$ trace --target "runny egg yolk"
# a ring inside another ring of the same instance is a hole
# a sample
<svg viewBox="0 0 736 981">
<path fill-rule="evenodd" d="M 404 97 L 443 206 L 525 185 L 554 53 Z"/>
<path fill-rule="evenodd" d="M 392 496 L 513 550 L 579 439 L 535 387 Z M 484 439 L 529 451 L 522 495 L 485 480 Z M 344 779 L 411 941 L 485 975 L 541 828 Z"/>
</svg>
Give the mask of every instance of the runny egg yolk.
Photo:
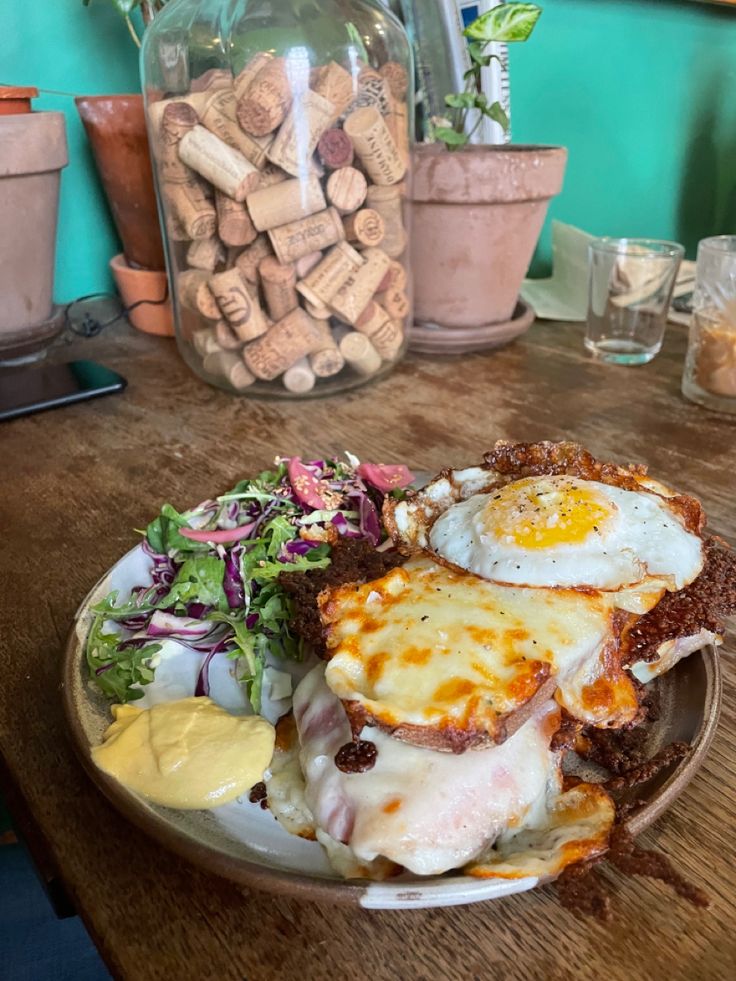
<svg viewBox="0 0 736 981">
<path fill-rule="evenodd" d="M 584 482 L 564 477 L 530 477 L 515 481 L 492 493 L 480 516 L 484 532 L 498 541 L 529 549 L 546 549 L 562 544 L 580 544 L 591 536 L 601 533 L 604 525 L 613 518 L 617 510 L 616 505 Z"/>
</svg>

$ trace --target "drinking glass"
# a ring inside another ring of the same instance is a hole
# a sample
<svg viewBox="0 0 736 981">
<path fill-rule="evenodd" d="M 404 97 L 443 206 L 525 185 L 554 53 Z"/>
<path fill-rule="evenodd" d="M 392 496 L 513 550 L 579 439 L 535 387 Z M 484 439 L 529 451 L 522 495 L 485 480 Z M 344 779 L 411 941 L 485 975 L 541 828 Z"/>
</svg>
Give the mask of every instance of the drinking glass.
<svg viewBox="0 0 736 981">
<path fill-rule="evenodd" d="M 677 243 L 657 240 L 622 238 L 600 238 L 589 245 L 589 298 L 585 346 L 596 359 L 619 364 L 643 364 L 651 361 L 661 348 L 671 296 L 684 249 Z"/>
<path fill-rule="evenodd" d="M 695 289 L 693 299 L 693 318 L 691 322 L 688 349 L 682 384 L 682 392 L 688 399 L 712 409 L 736 414 L 736 236 L 722 235 L 702 240 L 698 246 Z"/>
</svg>

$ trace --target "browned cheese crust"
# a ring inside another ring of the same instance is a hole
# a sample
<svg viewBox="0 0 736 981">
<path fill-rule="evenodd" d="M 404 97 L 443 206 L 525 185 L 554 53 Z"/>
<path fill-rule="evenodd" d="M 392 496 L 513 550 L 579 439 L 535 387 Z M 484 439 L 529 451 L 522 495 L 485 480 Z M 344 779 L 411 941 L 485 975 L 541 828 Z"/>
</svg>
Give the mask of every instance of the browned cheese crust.
<svg viewBox="0 0 736 981">
<path fill-rule="evenodd" d="M 360 702 L 343 700 L 343 705 L 349 720 L 354 739 L 357 739 L 364 726 L 375 727 L 401 741 L 439 752 L 462 753 L 468 750 L 483 750 L 502 743 L 511 736 L 545 703 L 552 698 L 558 684 L 554 677 L 547 677 L 530 699 L 516 710 L 497 719 L 494 730 L 448 726 L 437 727 L 411 724 L 389 725 L 370 714 Z M 550 666 L 544 665 L 548 674 Z"/>
</svg>

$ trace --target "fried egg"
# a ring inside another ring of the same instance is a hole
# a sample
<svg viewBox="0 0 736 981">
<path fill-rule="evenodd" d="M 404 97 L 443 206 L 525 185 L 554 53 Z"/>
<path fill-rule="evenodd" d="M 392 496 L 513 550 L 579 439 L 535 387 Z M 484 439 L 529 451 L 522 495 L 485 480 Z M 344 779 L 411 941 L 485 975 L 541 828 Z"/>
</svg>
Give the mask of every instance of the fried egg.
<svg viewBox="0 0 736 981">
<path fill-rule="evenodd" d="M 644 487 L 638 491 L 567 475 L 544 475 L 513 480 L 486 493 L 474 493 L 440 511 L 426 534 L 424 547 L 449 563 L 493 582 L 536 587 L 592 588 L 611 592 L 654 580 L 660 581 L 662 589 L 679 590 L 696 578 L 703 566 L 702 539 L 688 530 L 671 499 Z M 411 534 L 412 520 L 407 510 L 402 517 L 397 506 L 397 517 Z"/>
</svg>

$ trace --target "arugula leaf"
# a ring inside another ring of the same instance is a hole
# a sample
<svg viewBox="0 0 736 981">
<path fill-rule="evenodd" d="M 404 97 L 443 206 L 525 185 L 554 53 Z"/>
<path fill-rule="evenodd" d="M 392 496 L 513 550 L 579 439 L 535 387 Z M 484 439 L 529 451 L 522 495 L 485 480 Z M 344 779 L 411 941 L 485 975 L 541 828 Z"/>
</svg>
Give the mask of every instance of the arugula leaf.
<svg viewBox="0 0 736 981">
<path fill-rule="evenodd" d="M 121 647 L 121 638 L 117 633 L 104 633 L 105 615 L 98 615 L 93 622 L 88 636 L 85 653 L 91 679 L 104 694 L 119 703 L 123 703 L 141 698 L 144 693 L 138 688 L 132 688 L 133 684 L 146 685 L 154 679 L 154 672 L 150 665 L 151 659 L 162 647 L 157 642 L 140 648 L 130 647 Z"/>
<path fill-rule="evenodd" d="M 167 554 L 171 551 L 193 552 L 208 551 L 209 546 L 205 543 L 195 542 L 179 534 L 178 529 L 182 527 L 189 527 L 188 516 L 178 512 L 169 503 L 162 505 L 160 513 L 148 526 L 145 533 L 149 545 L 153 551 L 162 554 Z"/>
<path fill-rule="evenodd" d="M 225 561 L 217 556 L 197 556 L 186 560 L 180 568 L 168 594 L 156 605 L 160 607 L 175 606 L 180 603 L 197 602 L 223 610 L 228 610 L 228 603 L 223 587 L 225 571 Z"/>
</svg>

